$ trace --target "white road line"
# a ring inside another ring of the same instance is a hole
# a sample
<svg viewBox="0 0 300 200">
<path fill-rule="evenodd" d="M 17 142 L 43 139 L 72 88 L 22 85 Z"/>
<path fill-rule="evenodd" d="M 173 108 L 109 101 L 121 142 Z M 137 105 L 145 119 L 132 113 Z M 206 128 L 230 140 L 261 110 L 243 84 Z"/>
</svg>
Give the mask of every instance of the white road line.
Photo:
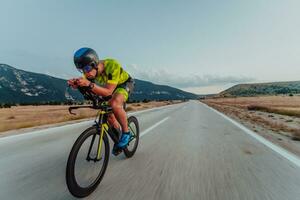
<svg viewBox="0 0 300 200">
<path fill-rule="evenodd" d="M 140 137 L 141 137 L 145 135 L 155 128 L 169 119 L 169 117 L 167 117 L 162 120 L 158 122 L 152 126 L 148 128 L 142 132 L 141 131 Z"/>
<path fill-rule="evenodd" d="M 178 103 L 180 104 L 175 104 L 167 105 L 155 108 L 148 109 L 139 111 L 132 112 L 128 112 L 128 115 L 135 114 L 140 114 L 146 112 L 155 111 L 167 108 L 174 106 L 177 106 L 175 105 L 179 106 L 181 104 L 185 105 L 187 103 Z"/>
<path fill-rule="evenodd" d="M 55 127 L 45 128 L 37 130 L 31 131 L 32 132 L 19 133 L 15 135 L 10 135 L 2 137 L 0 137 L 0 142 L 7 141 L 9 141 L 13 139 L 24 139 L 27 137 L 36 136 L 34 135 L 39 135 L 48 134 L 54 131 L 56 132 L 59 131 L 64 131 L 65 128 L 76 128 L 76 126 L 80 126 L 79 127 L 87 125 L 92 125 L 92 120 L 88 120 L 90 121 L 85 121 L 77 123 L 67 124 L 66 125 L 62 125 Z"/>
<path fill-rule="evenodd" d="M 232 119 L 209 106 L 201 102 L 201 104 L 202 104 L 216 113 L 220 115 L 241 129 L 246 133 L 254 138 L 268 147 L 293 163 L 299 167 L 300 167 L 300 158 L 298 157 L 294 154 L 272 143 L 261 136 L 255 133 L 241 124 Z"/>
</svg>

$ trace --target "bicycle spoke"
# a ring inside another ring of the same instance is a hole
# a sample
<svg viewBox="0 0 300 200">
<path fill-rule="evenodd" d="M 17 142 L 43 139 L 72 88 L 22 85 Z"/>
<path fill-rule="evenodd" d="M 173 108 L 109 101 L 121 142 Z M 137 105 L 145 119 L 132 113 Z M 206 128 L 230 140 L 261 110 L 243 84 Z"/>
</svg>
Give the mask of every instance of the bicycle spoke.
<svg viewBox="0 0 300 200">
<path fill-rule="evenodd" d="M 74 176 L 77 180 L 77 184 L 81 187 L 87 187 L 92 184 L 99 175 L 99 173 L 101 170 L 105 157 L 102 153 L 98 158 L 97 153 L 98 148 L 99 150 L 100 135 L 98 134 L 93 134 L 83 142 L 77 154 L 74 167 Z M 86 158 L 86 156 L 87 152 L 88 154 Z"/>
<path fill-rule="evenodd" d="M 133 130 L 130 125 L 129 128 L 133 134 L 135 138 L 136 136 L 135 130 L 134 132 Z"/>
<path fill-rule="evenodd" d="M 90 157 L 91 150 L 93 146 L 96 135 L 97 134 L 94 134 L 91 141 L 88 152 L 86 160 L 89 161 L 93 159 Z"/>
</svg>

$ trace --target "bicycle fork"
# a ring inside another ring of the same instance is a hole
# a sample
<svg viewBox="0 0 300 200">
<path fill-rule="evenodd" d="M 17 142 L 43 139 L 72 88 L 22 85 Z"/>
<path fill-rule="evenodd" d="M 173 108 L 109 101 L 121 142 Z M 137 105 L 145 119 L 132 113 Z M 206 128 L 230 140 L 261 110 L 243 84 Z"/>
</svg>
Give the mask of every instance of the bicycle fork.
<svg viewBox="0 0 300 200">
<path fill-rule="evenodd" d="M 97 154 L 97 160 L 100 160 L 101 155 L 102 143 L 104 131 L 104 128 L 108 128 L 107 124 L 101 124 L 101 128 L 99 140 Z"/>
</svg>

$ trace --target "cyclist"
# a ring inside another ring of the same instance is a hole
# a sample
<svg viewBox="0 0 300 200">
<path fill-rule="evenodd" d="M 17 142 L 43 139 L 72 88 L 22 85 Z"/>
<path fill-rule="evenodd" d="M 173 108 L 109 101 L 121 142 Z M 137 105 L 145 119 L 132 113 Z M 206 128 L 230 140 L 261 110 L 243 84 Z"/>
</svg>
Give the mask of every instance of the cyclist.
<svg viewBox="0 0 300 200">
<path fill-rule="evenodd" d="M 122 134 L 119 143 L 114 145 L 113 152 L 116 156 L 116 152 L 126 147 L 128 144 L 131 134 L 128 128 L 127 119 L 126 113 L 124 109 L 124 104 L 127 100 L 134 87 L 134 81 L 131 77 L 121 66 L 117 61 L 113 59 L 109 59 L 99 60 L 97 53 L 93 49 L 84 47 L 76 51 L 74 55 L 74 62 L 77 69 L 82 73 L 83 73 L 83 77 L 75 78 L 68 80 L 68 84 L 75 88 L 78 86 L 84 87 L 88 87 L 92 92 L 100 96 L 105 97 L 112 96 L 108 103 L 112 107 L 113 113 L 109 116 L 108 121 L 110 125 L 116 129 L 120 129 L 121 124 Z"/>
</svg>

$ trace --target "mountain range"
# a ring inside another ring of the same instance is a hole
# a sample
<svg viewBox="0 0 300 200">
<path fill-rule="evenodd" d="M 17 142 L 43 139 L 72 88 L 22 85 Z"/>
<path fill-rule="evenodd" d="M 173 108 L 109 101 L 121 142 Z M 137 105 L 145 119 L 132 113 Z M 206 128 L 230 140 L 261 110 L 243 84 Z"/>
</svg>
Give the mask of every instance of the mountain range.
<svg viewBox="0 0 300 200">
<path fill-rule="evenodd" d="M 32 103 L 55 102 L 78 101 L 82 101 L 83 99 L 82 95 L 76 90 L 69 88 L 65 79 L 58 78 L 48 75 L 20 70 L 6 64 L 0 64 L 0 103 Z M 130 98 L 131 101 L 154 100 L 174 100 L 197 99 L 199 95 L 183 91 L 179 89 L 164 85 L 159 85 L 146 81 L 135 79 L 135 88 Z"/>
<path fill-rule="evenodd" d="M 218 94 L 217 96 L 227 97 L 236 96 L 249 96 L 270 95 L 277 95 L 282 94 L 287 95 L 287 94 L 291 95 L 296 94 L 300 94 L 300 81 L 290 81 L 286 82 L 277 82 L 263 83 L 243 84 L 239 84 L 232 87 Z"/>
</svg>

